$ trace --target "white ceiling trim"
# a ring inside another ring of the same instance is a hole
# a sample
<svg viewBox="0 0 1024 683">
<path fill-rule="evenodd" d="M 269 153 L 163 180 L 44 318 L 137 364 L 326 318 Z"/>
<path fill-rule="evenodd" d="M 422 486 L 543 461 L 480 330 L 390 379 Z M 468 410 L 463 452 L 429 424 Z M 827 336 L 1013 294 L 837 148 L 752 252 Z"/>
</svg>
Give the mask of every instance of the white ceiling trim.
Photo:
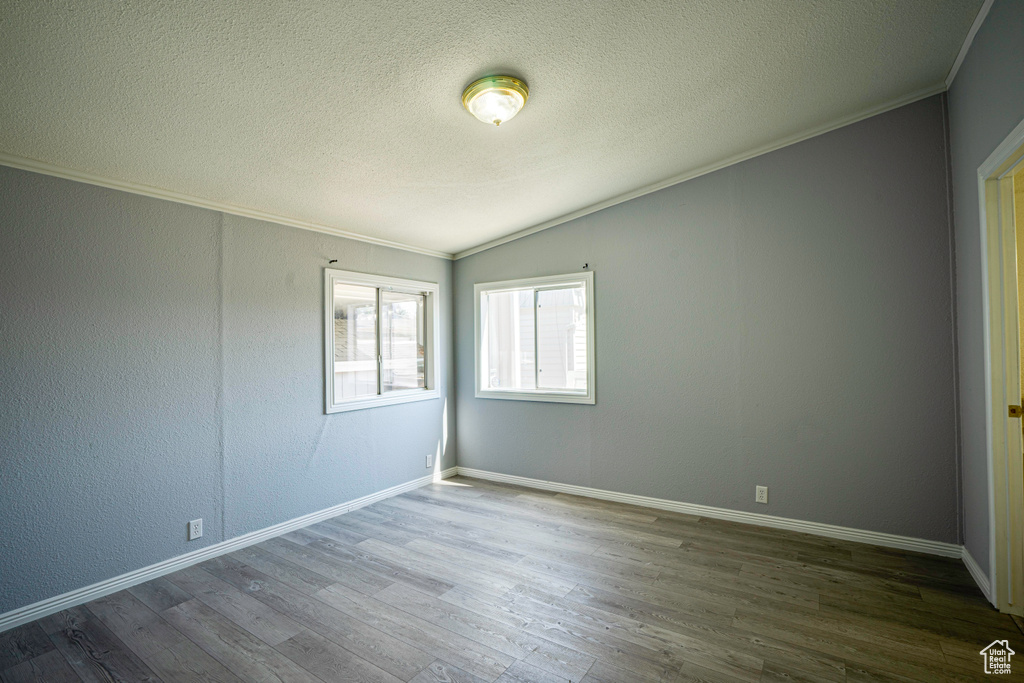
<svg viewBox="0 0 1024 683">
<path fill-rule="evenodd" d="M 150 197 L 185 204 L 238 216 L 250 218 L 328 234 L 349 239 L 445 259 L 453 259 L 452 254 L 358 234 L 335 227 L 202 198 L 141 184 L 117 180 L 40 161 L 0 152 L 0 165 L 6 166 Z"/>
<path fill-rule="evenodd" d="M 749 151 L 632 191 L 453 254 L 414 246 L 359 234 L 335 227 L 202 198 L 146 185 L 113 179 L 36 160 L 0 152 L 0 165 L 6 166 L 155 198 L 313 231 L 444 259 L 460 259 L 660 190 L 725 168 L 917 101 L 945 91 L 947 87 L 945 83 L 940 83 L 798 134 L 775 141 Z M 979 19 L 972 28 L 972 37 L 983 18 L 980 12 Z M 987 0 L 983 12 L 991 5 L 992 0 Z M 960 56 L 966 52 L 967 42 Z"/>
<path fill-rule="evenodd" d="M 556 218 L 459 252 L 454 255 L 454 259 L 460 259 L 556 226 L 561 224 L 674 185 L 699 177 L 831 131 L 946 91 L 946 83 L 940 83 L 926 88 L 801 133 L 778 140 L 752 150 L 697 169 L 583 208 Z"/>
<path fill-rule="evenodd" d="M 945 83 L 947 89 L 951 86 L 961 66 L 967 55 L 977 33 L 984 22 L 995 0 L 985 0 L 976 17 L 946 78 Z"/>
</svg>

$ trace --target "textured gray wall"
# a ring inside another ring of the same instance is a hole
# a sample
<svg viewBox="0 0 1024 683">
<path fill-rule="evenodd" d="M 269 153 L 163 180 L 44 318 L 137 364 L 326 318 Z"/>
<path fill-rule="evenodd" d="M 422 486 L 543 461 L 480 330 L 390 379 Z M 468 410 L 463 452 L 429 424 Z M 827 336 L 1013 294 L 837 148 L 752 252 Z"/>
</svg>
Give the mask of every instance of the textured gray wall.
<svg viewBox="0 0 1024 683">
<path fill-rule="evenodd" d="M 461 260 L 455 266 L 458 441 L 461 466 L 618 491 L 951 542 L 958 540 L 951 248 L 943 99 L 936 96 Z M 597 405 L 589 406 L 476 399 L 473 390 L 473 283 L 576 271 L 587 261 L 596 274 Z M 770 505 L 753 503 L 755 483 L 770 486 Z"/>
<path fill-rule="evenodd" d="M 964 544 L 984 571 L 989 572 L 989 520 L 986 397 L 984 355 L 983 281 L 977 169 L 1024 117 L 1024 3 L 1017 0 L 997 0 L 978 33 L 948 93 L 949 122 L 956 235 L 957 308 L 958 346 L 960 386 L 964 529 Z"/>
<path fill-rule="evenodd" d="M 0 521 L 0 613 L 254 530 L 426 475 L 424 455 L 437 449 L 452 371 L 450 325 L 441 326 L 441 399 L 327 416 L 323 414 L 322 269 L 334 257 L 340 268 L 440 282 L 442 319 L 451 321 L 451 262 L 0 167 Z M 185 522 L 203 517 L 205 537 L 186 544 Z M 454 439 L 449 440 L 442 467 L 455 465 Z"/>
</svg>

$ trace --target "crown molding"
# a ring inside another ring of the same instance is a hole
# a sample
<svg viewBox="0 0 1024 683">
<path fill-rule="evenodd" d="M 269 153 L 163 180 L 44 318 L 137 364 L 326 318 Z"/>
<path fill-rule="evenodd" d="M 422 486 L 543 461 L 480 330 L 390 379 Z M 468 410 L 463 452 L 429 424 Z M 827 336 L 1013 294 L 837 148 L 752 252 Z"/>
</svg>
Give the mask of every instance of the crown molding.
<svg viewBox="0 0 1024 683">
<path fill-rule="evenodd" d="M 943 92 L 947 89 L 946 83 L 939 83 L 803 132 L 774 141 L 756 148 L 588 206 L 552 219 L 452 254 L 359 234 L 331 226 L 297 219 L 136 183 L 117 180 L 36 160 L 0 152 L 0 165 L 16 168 L 127 192 L 190 205 L 234 215 L 251 218 L 444 259 L 458 260 L 631 200 L 714 172 L 855 123 Z M 986 0 L 958 58 L 957 68 L 993 0 Z M 951 82 L 954 72 L 946 81 Z"/>
<path fill-rule="evenodd" d="M 458 260 L 599 211 L 728 167 L 855 123 L 943 92 L 947 89 L 944 83 L 939 83 L 803 132 L 774 141 L 754 149 L 617 196 L 536 225 L 509 234 L 456 253 L 453 258 Z"/>
<path fill-rule="evenodd" d="M 993 4 L 994 0 L 985 0 L 978 13 L 945 80 L 945 84 L 947 89 L 951 86 L 959 70 L 969 51 L 975 37 L 988 15 Z"/>
<path fill-rule="evenodd" d="M 0 152 L 0 165 L 131 193 L 184 204 L 244 217 L 327 234 L 353 240 L 449 260 L 453 258 L 453 254 L 359 234 L 324 224 L 311 222 L 218 201 L 206 199 L 137 183 L 123 181 L 15 155 Z"/>
</svg>

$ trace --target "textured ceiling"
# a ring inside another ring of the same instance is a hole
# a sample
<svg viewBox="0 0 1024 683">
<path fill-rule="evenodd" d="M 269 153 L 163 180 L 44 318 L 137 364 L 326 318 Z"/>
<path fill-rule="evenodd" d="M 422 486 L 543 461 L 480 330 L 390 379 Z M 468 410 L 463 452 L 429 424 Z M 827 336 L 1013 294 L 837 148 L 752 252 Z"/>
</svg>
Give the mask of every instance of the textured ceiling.
<svg viewBox="0 0 1024 683">
<path fill-rule="evenodd" d="M 0 153 L 438 251 L 456 252 L 823 125 L 942 83 L 983 0 L 729 0 L 576 2 L 522 1 L 288 2 L 153 0 L 147 2 L 0 0 Z M 486 127 L 463 110 L 459 96 L 469 81 L 500 72 L 524 78 L 532 95 L 524 111 L 501 128 Z"/>
</svg>

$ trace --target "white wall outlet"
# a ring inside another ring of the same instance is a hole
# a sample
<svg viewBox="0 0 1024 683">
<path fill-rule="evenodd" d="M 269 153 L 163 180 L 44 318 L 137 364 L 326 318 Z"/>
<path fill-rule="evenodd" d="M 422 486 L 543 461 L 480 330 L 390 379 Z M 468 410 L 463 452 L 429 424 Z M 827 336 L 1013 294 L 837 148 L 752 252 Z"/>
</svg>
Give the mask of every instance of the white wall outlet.
<svg viewBox="0 0 1024 683">
<path fill-rule="evenodd" d="M 188 527 L 188 542 L 202 537 L 203 533 L 202 519 L 200 518 L 189 522 Z"/>
<path fill-rule="evenodd" d="M 433 465 L 434 454 L 427 454 L 425 457 L 426 468 L 430 469 Z"/>
<path fill-rule="evenodd" d="M 755 493 L 755 502 L 763 504 L 768 504 L 768 486 L 761 486 L 757 485 Z"/>
</svg>

